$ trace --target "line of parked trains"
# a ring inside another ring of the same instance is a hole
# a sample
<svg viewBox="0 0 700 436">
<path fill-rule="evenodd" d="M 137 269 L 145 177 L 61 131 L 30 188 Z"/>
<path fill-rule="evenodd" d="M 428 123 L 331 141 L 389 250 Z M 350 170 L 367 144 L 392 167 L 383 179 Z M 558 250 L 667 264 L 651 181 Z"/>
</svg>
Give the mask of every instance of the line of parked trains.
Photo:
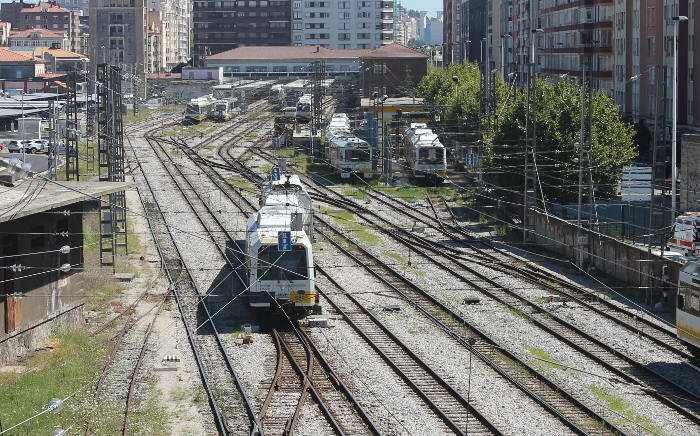
<svg viewBox="0 0 700 436">
<path fill-rule="evenodd" d="M 250 80 L 242 80 L 235 84 L 223 84 L 212 87 L 212 93 L 204 96 L 192 99 L 187 104 L 184 115 L 185 121 L 192 123 L 198 123 L 204 120 L 209 119 L 217 121 L 225 121 L 230 120 L 236 113 L 246 110 L 249 103 L 264 96 L 268 96 L 271 88 L 276 82 L 271 80 L 254 81 Z"/>
<path fill-rule="evenodd" d="M 358 137 L 347 114 L 335 113 L 331 118 L 325 132 L 326 154 L 329 163 L 341 178 L 348 179 L 355 176 L 367 179 L 374 177 L 376 170 L 370 145 L 364 140 Z M 396 144 L 401 144 L 404 152 L 405 164 L 405 169 L 414 180 L 433 184 L 443 183 L 447 174 L 446 151 L 437 134 L 424 123 L 411 123 L 402 128 L 396 139 Z"/>
</svg>

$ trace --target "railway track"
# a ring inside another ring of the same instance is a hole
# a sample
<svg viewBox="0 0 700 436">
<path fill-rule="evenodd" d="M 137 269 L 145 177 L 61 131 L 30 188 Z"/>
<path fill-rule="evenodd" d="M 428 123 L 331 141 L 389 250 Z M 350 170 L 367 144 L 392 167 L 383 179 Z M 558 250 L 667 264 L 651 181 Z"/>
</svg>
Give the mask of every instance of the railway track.
<svg viewBox="0 0 700 436">
<path fill-rule="evenodd" d="M 358 333 L 419 396 L 434 413 L 445 422 L 449 429 L 458 434 L 464 434 L 466 429 L 477 434 L 502 434 L 499 430 L 492 424 L 452 386 L 438 375 L 425 363 L 375 318 L 358 313 L 348 308 L 344 310 L 334 303 L 334 307 Z M 261 414 L 264 427 L 269 428 L 265 420 L 270 419 L 272 428 L 278 431 L 292 432 L 297 416 L 300 402 L 289 401 L 288 395 L 302 396 L 304 391 L 299 380 L 283 375 L 285 357 L 281 355 L 283 346 L 278 344 L 283 341 L 276 333 L 275 337 L 279 352 L 277 372 Z M 282 412 L 283 420 L 278 416 L 268 416 L 267 412 L 275 400 L 282 401 L 287 398 L 286 406 L 287 410 Z M 296 365 L 296 372 L 301 375 L 313 360 L 310 349 L 309 339 L 300 342 L 306 344 L 306 364 L 301 363 Z M 242 201 L 247 205 L 246 209 L 251 212 L 257 207 L 231 185 L 221 188 L 235 191 L 239 194 L 238 205 Z M 210 176 L 219 180 L 220 185 L 228 182 L 213 169 L 204 167 L 200 168 L 208 172 Z M 199 163 L 204 164 L 195 151 L 190 149 L 191 158 Z M 303 361 L 304 357 L 300 351 L 299 341 L 297 341 L 297 361 Z M 318 265 L 316 269 L 337 285 Z M 279 383 L 283 394 L 271 390 Z M 323 374 L 325 385 L 331 385 L 331 379 Z M 336 428 L 336 433 L 344 434 L 349 432 Z M 243 169 L 238 161 L 231 166 Z M 374 427 L 372 433 L 379 434 L 379 430 Z M 314 373 L 313 380 L 318 380 L 318 376 Z M 328 417 L 333 415 L 329 413 L 323 414 Z M 317 353 L 318 359 L 323 357 Z M 285 384 L 277 382 L 281 379 Z M 320 392 L 328 392 L 327 388 Z M 334 374 L 333 379 L 339 380 Z"/>
<path fill-rule="evenodd" d="M 623 433 L 620 429 L 597 414 L 520 359 L 504 350 L 499 350 L 499 345 L 472 326 L 470 331 L 483 340 L 480 350 L 468 343 L 462 335 L 455 333 L 462 330 L 468 323 L 390 267 L 350 240 L 341 232 L 335 229 L 321 217 L 317 215 L 316 222 L 326 228 L 327 234 L 317 226 L 318 233 L 325 235 L 328 241 L 393 290 L 451 336 L 459 346 L 465 347 L 498 373 L 559 419 L 577 433 L 600 432 Z M 230 160 L 230 155 L 226 162 L 252 183 L 259 185 L 263 178 L 248 169 L 239 161 Z M 505 371 L 504 367 L 512 368 L 514 365 L 525 371 L 515 371 L 518 375 L 514 376 Z M 344 247 L 334 240 L 342 240 L 353 248 Z M 360 259 L 353 254 L 357 252 L 361 252 L 365 259 Z M 433 316 L 435 312 L 444 313 L 444 317 Z"/>
<path fill-rule="evenodd" d="M 692 359 L 692 354 L 676 337 L 674 329 L 659 321 L 653 321 L 623 308 L 606 299 L 593 294 L 589 290 L 554 276 L 533 263 L 524 261 L 516 256 L 497 247 L 482 238 L 477 238 L 460 225 L 454 212 L 443 197 L 439 197 L 450 216 L 451 224 L 440 219 L 437 209 L 429 195 L 427 199 L 432 215 L 417 208 L 413 207 L 385 193 L 368 186 L 364 192 L 372 199 L 413 220 L 444 235 L 455 243 L 460 243 L 478 257 L 476 261 L 473 256 L 464 259 L 473 263 L 493 269 L 512 277 L 527 281 L 551 292 L 565 297 L 604 318 L 624 328 L 635 335 L 641 336 L 677 355 L 681 359 Z"/>
<path fill-rule="evenodd" d="M 405 230 L 364 206 L 346 198 L 311 177 L 307 185 L 321 194 L 317 198 L 361 216 L 372 226 L 414 252 L 426 261 L 439 267 L 461 282 L 515 311 L 530 320 L 537 326 L 609 370 L 625 382 L 640 386 L 647 394 L 683 415 L 691 425 L 700 425 L 700 397 L 677 382 L 587 333 L 540 304 L 530 300 L 470 266 L 472 261 L 449 247 L 439 245 Z M 427 216 L 419 217 L 423 212 L 390 198 L 387 194 L 372 190 L 376 194 L 373 198 L 401 213 L 439 230 L 440 224 L 430 223 L 436 218 Z M 490 263 L 484 261 L 478 262 L 481 266 L 513 276 L 508 267 L 501 267 L 492 263 L 497 259 L 481 251 L 477 253 Z M 522 274 L 530 283 L 539 285 L 541 281 L 538 276 Z M 258 154 L 270 159 L 271 155 L 263 150 L 257 150 Z M 376 225 L 378 220 L 389 226 L 389 230 Z M 635 333 L 632 325 L 625 325 Z M 674 350 L 673 346 L 667 344 L 666 348 Z M 451 237 L 458 241 L 465 239 Z M 606 318 L 615 318 L 611 314 Z"/>
<path fill-rule="evenodd" d="M 140 171 L 134 172 L 134 177 L 141 180 L 140 184 L 148 189 L 139 191 L 148 217 L 149 224 L 163 262 L 166 273 L 172 285 L 174 295 L 182 320 L 209 402 L 217 432 L 221 434 L 248 434 L 260 432 L 260 425 L 257 416 L 239 379 L 207 305 L 206 293 L 201 290 L 183 258 L 182 253 L 171 230 L 174 226 L 167 223 L 156 192 L 132 143 L 133 157 Z M 169 174 L 182 199 L 191 207 L 195 215 L 199 216 L 194 202 L 199 200 L 191 198 L 181 186 L 181 182 L 166 163 L 167 159 L 157 152 L 158 147 L 154 144 L 149 143 L 165 173 Z M 208 322 L 201 325 L 199 315 L 200 310 Z M 200 221 L 200 225 L 204 227 L 204 223 Z M 190 230 L 194 223 L 190 223 Z"/>
<path fill-rule="evenodd" d="M 330 429 L 337 434 L 359 434 L 378 433 L 361 406 L 327 363 L 304 368 L 299 362 L 299 346 L 306 343 L 301 332 L 297 329 L 298 341 L 286 334 L 279 335 L 281 347 L 285 348 L 286 359 L 302 379 L 301 381 L 302 391 L 289 423 L 292 430 L 298 421 L 298 412 L 303 405 L 308 391 L 326 419 Z M 217 234 L 226 238 L 228 243 L 232 243 L 237 247 L 233 250 L 242 253 L 242 249 L 228 232 L 226 228 L 216 217 L 216 213 L 203 204 L 217 226 L 217 230 L 213 231 L 209 230 L 211 235 Z M 258 415 L 262 417 L 269 416 L 272 421 L 267 423 L 262 419 L 260 427 L 261 431 L 267 432 L 266 423 L 272 426 L 271 434 L 275 434 L 281 418 L 273 413 L 268 415 L 269 403 Z M 211 182 L 217 185 L 223 180 L 211 172 L 212 168 L 205 160 L 198 156 L 191 160 L 209 177 Z M 313 361 L 326 362 L 318 352 L 309 350 L 309 356 L 314 356 Z M 240 208 L 240 202 L 229 196 L 230 202 Z M 246 132 L 238 133 L 241 135 L 259 127 L 255 124 L 248 128 Z M 163 159 L 167 159 L 175 166 L 175 162 L 168 156 L 159 154 Z M 170 143 L 176 146 L 179 141 L 180 147 L 185 143 L 181 140 L 175 140 Z M 248 211 L 254 210 L 255 206 L 248 203 Z M 194 186 L 188 181 L 190 188 L 194 192 Z M 234 268 L 238 266 L 231 263 L 230 267 Z M 160 146 L 163 153 L 165 153 L 164 147 Z M 184 146 L 182 150 L 189 150 Z M 183 179 L 187 178 L 182 174 Z M 321 385 L 322 389 L 316 386 Z"/>
</svg>

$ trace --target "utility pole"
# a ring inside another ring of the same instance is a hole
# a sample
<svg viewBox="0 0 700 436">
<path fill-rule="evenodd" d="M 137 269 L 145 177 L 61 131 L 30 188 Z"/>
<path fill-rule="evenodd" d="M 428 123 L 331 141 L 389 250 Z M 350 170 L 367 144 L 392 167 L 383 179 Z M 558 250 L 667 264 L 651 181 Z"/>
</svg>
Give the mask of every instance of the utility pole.
<svg viewBox="0 0 700 436">
<path fill-rule="evenodd" d="M 671 18 L 674 22 L 673 57 L 672 104 L 672 149 L 671 168 L 672 174 L 671 211 L 672 219 L 675 221 L 677 209 L 676 200 L 677 202 L 677 140 L 678 92 L 678 47 L 679 27 L 681 22 L 688 21 L 688 16 L 675 16 Z"/>
<path fill-rule="evenodd" d="M 48 100 L 49 120 L 49 137 L 48 160 L 49 178 L 52 180 L 56 180 L 57 176 L 57 168 L 58 164 L 57 159 L 57 141 L 56 126 L 56 105 L 54 100 Z"/>
</svg>

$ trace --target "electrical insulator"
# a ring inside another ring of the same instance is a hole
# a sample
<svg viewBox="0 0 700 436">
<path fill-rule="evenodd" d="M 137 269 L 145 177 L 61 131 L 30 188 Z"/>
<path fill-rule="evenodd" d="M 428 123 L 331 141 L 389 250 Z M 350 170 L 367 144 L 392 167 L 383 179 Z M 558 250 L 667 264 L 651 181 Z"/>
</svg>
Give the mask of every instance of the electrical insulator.
<svg viewBox="0 0 700 436">
<path fill-rule="evenodd" d="M 59 252 L 62 254 L 69 254 L 70 252 L 71 247 L 68 245 L 64 245 L 60 247 Z"/>
<path fill-rule="evenodd" d="M 21 292 L 14 292 L 10 294 L 7 294 L 7 296 L 15 298 L 21 298 L 25 296 L 25 294 Z"/>
<path fill-rule="evenodd" d="M 68 231 L 63 231 L 58 233 L 57 234 L 57 235 L 62 237 L 67 238 L 69 235 Z"/>
<path fill-rule="evenodd" d="M 59 269 L 61 269 L 59 270 L 65 273 L 68 273 L 71 269 L 71 265 L 68 263 L 64 263 L 66 264 L 62 264 Z"/>
<path fill-rule="evenodd" d="M 65 216 L 69 216 L 71 213 L 71 211 L 69 210 L 65 210 L 60 213 Z"/>
<path fill-rule="evenodd" d="M 27 268 L 26 267 L 20 264 L 14 264 L 10 266 L 10 269 L 14 272 L 18 272 L 22 271 Z"/>
<path fill-rule="evenodd" d="M 56 411 L 60 409 L 63 405 L 63 400 L 59 398 L 52 398 L 49 402 L 47 406 L 47 410 L 50 411 Z"/>
</svg>

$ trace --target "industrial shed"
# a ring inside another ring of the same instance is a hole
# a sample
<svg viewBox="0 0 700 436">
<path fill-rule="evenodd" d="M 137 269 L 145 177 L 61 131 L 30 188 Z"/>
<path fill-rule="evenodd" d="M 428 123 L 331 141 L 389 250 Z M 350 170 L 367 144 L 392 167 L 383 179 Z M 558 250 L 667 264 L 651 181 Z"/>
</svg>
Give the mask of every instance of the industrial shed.
<svg viewBox="0 0 700 436">
<path fill-rule="evenodd" d="M 82 309 L 86 290 L 82 278 L 84 259 L 84 220 L 91 215 L 83 213 L 95 207 L 98 197 L 125 190 L 130 184 L 126 182 L 50 182 L 46 180 L 29 179 L 12 188 L 4 187 L 0 200 L 0 365 L 38 347 L 58 328 L 77 324 L 82 321 Z M 67 245 L 71 250 L 61 249 Z"/>
</svg>

